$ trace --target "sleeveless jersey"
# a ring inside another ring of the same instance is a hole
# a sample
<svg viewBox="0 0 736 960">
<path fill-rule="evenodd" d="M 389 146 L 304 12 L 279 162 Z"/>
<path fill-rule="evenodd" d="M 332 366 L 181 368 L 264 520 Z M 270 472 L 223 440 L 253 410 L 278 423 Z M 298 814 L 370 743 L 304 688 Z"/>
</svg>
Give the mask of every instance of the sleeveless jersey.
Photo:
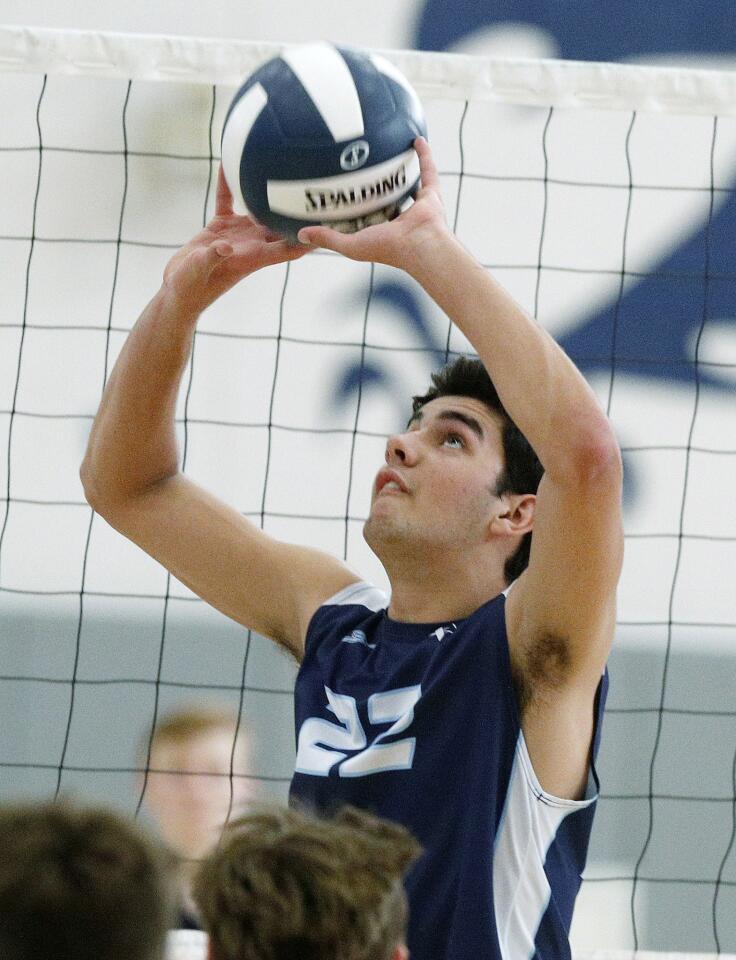
<svg viewBox="0 0 736 960">
<path fill-rule="evenodd" d="M 506 634 L 503 593 L 462 621 L 425 624 L 401 623 L 387 617 L 387 596 L 363 582 L 346 588 L 318 609 L 310 623 L 295 689 L 297 756 L 290 797 L 325 813 L 348 803 L 402 824 L 421 842 L 424 852 L 406 877 L 410 911 L 408 945 L 413 960 L 570 960 L 568 933 L 586 856 L 598 787 L 595 771 L 591 769 L 586 797 L 580 802 L 556 798 L 543 791 L 534 773 L 520 726 Z M 596 699 L 595 754 L 607 682 L 604 674 Z"/>
</svg>

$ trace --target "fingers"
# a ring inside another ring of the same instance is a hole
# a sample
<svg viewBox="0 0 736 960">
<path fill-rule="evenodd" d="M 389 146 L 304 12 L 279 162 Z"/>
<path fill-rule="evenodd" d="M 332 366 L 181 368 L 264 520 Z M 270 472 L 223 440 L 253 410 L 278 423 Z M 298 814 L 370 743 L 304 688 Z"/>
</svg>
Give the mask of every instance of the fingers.
<svg viewBox="0 0 736 960">
<path fill-rule="evenodd" d="M 421 187 L 426 188 L 430 188 L 440 193 L 440 181 L 438 172 L 434 162 L 428 142 L 424 137 L 417 137 L 414 142 L 414 147 L 419 157 L 420 169 Z"/>
<path fill-rule="evenodd" d="M 317 226 L 302 228 L 298 233 L 298 239 L 300 243 L 334 251 L 348 256 L 356 235 L 347 235 L 326 227 Z"/>
<path fill-rule="evenodd" d="M 311 247 L 305 246 L 282 239 L 282 240 L 268 243 L 265 247 L 262 253 L 261 265 L 275 265 L 281 263 L 298 259 L 311 252 Z"/>
<path fill-rule="evenodd" d="M 216 216 L 227 216 L 233 214 L 233 203 L 232 196 L 225 177 L 222 164 L 219 169 L 216 198 Z"/>
<path fill-rule="evenodd" d="M 260 268 L 298 259 L 310 252 L 310 248 L 283 239 L 242 248 L 224 241 L 218 241 L 209 245 L 202 253 L 198 266 L 201 277 L 206 278 L 213 274 L 219 265 L 223 264 L 228 274 L 245 276 Z"/>
</svg>

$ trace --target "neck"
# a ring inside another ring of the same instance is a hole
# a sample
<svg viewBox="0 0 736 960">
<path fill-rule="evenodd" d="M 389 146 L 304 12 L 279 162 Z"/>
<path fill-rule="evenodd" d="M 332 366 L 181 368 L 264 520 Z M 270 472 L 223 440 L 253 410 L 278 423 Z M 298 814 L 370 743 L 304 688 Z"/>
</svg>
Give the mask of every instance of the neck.
<svg viewBox="0 0 736 960">
<path fill-rule="evenodd" d="M 416 558 L 392 558 L 383 560 L 392 588 L 388 613 L 391 618 L 405 622 L 427 623 L 462 619 L 470 615 L 484 603 L 501 593 L 507 585 L 503 575 L 503 564 L 489 562 L 488 557 L 478 558 L 443 553 L 435 559 L 424 553 L 421 564 L 417 565 Z"/>
</svg>

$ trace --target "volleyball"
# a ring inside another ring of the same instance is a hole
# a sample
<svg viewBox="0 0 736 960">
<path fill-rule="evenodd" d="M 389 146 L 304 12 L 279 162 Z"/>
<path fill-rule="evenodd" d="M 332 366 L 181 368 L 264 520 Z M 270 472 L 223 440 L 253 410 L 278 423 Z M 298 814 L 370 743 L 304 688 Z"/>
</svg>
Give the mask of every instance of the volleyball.
<svg viewBox="0 0 736 960">
<path fill-rule="evenodd" d="M 347 233 L 395 217 L 419 186 L 419 161 L 413 146 L 414 138 L 427 135 L 423 110 L 417 94 L 399 70 L 383 56 L 321 43 L 291 47 L 253 72 L 238 89 L 227 112 L 222 133 L 222 167 L 237 213 L 246 213 L 275 232 L 293 240 L 302 227 L 322 224 Z"/>
</svg>

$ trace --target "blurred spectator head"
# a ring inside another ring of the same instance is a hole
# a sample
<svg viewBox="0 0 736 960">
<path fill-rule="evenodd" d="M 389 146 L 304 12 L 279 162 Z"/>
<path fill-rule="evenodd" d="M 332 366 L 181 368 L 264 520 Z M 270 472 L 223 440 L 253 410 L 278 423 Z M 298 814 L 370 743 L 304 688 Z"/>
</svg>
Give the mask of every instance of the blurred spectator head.
<svg viewBox="0 0 736 960">
<path fill-rule="evenodd" d="M 5 960 L 162 960 L 166 933 L 173 917 L 172 857 L 144 834 L 138 826 L 109 811 L 61 802 L 45 805 L 17 805 L 0 808 L 0 956 Z"/>
<path fill-rule="evenodd" d="M 147 809 L 171 850 L 184 860 L 200 860 L 217 841 L 227 817 L 238 817 L 253 798 L 253 781 L 248 779 L 249 753 L 247 738 L 243 731 L 238 731 L 237 714 L 219 706 L 197 705 L 176 710 L 163 717 L 142 747 L 142 759 L 148 761 L 144 798 Z"/>
<path fill-rule="evenodd" d="M 404 873 L 420 852 L 419 846 L 404 828 L 347 807 L 327 821 L 293 809 L 266 810 L 249 815 L 230 825 L 221 844 L 202 865 L 195 880 L 194 893 L 205 929 L 210 935 L 210 960 L 406 960 L 407 901 L 403 886 Z"/>
</svg>

